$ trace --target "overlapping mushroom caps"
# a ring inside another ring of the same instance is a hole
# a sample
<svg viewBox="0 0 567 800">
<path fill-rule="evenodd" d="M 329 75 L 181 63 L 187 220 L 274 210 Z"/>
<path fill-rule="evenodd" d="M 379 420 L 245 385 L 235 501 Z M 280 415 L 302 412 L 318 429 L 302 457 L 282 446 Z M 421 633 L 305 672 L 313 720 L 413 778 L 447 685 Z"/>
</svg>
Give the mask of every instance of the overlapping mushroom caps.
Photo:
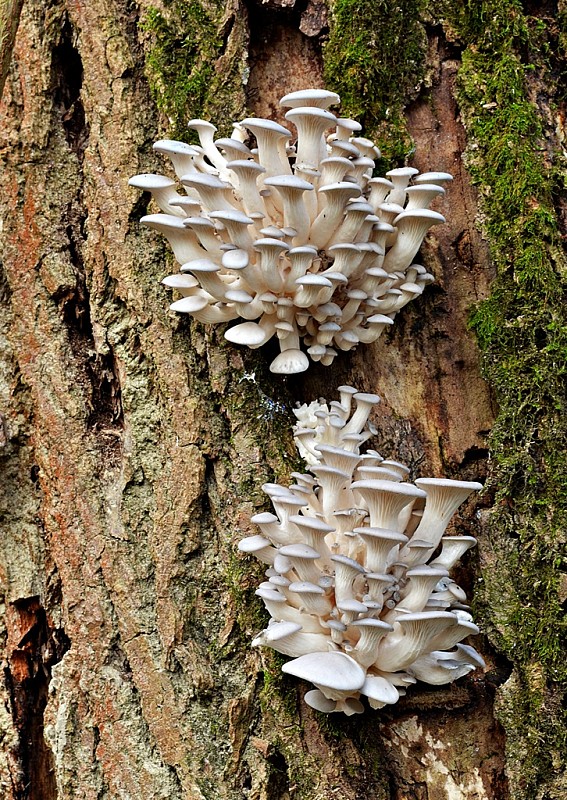
<svg viewBox="0 0 567 800">
<path fill-rule="evenodd" d="M 292 374 L 306 370 L 310 361 L 299 345 L 303 338 L 310 359 L 329 365 L 340 350 L 349 350 L 361 342 L 374 342 L 403 306 L 416 297 L 433 278 L 423 267 L 412 262 L 429 228 L 444 221 L 444 216 L 428 208 L 452 176 L 441 172 L 423 173 L 409 167 L 391 170 L 384 179 L 371 177 L 380 150 L 369 140 L 358 135 L 362 127 L 352 119 L 338 118 L 327 109 L 339 103 L 339 95 L 323 90 L 306 90 L 288 94 L 280 101 L 295 132 L 267 119 L 249 118 L 235 124 L 232 137 L 214 140 L 215 126 L 198 119 L 188 123 L 199 134 L 200 146 L 162 139 L 153 148 L 169 157 L 184 191 L 178 194 L 173 180 L 162 175 L 140 174 L 130 179 L 132 186 L 151 192 L 162 213 L 145 216 L 141 222 L 167 236 L 182 272 L 163 281 L 183 295 L 170 306 L 175 312 L 188 313 L 205 324 L 244 319 L 226 332 L 227 340 L 256 349 L 276 335 L 281 351 L 269 367 L 274 373 Z"/>
<path fill-rule="evenodd" d="M 254 646 L 266 645 L 294 659 L 283 665 L 283 671 L 311 682 L 316 687 L 305 695 L 306 702 L 319 711 L 352 714 L 365 710 L 361 700 L 366 697 L 372 709 L 394 704 L 416 680 L 436 685 L 449 683 L 484 665 L 481 655 L 462 640 L 479 630 L 472 620 L 465 593 L 450 576 L 451 568 L 476 541 L 472 536 L 444 535 L 451 517 L 469 495 L 482 488 L 480 483 L 428 478 L 407 482 L 409 469 L 398 461 L 384 459 L 374 450 L 361 451 L 361 446 L 375 432 L 367 418 L 380 397 L 345 386 L 339 388 L 340 401 L 311 403 L 298 409 L 294 437 L 310 472 L 293 474 L 296 483 L 289 487 L 266 483 L 263 488 L 271 499 L 275 513 L 261 513 L 252 518 L 262 533 L 242 539 L 238 548 L 266 564 L 265 580 L 256 591 L 273 619 L 253 641 Z"/>
</svg>

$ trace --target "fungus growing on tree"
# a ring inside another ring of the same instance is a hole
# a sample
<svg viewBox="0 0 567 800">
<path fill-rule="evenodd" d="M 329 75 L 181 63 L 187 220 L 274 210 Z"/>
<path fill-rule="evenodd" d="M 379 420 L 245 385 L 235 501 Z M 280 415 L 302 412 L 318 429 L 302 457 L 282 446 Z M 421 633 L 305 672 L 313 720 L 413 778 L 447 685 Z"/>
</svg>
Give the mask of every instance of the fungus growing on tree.
<svg viewBox="0 0 567 800">
<path fill-rule="evenodd" d="M 262 533 L 242 540 L 238 548 L 269 566 L 257 592 L 271 617 L 268 627 L 254 638 L 252 646 L 268 646 L 293 659 L 282 666 L 284 672 L 311 682 L 316 688 L 305 694 L 306 703 L 322 712 L 343 712 L 348 715 L 362 712 L 364 696 L 373 709 L 395 703 L 416 680 L 435 685 L 447 684 L 484 665 L 481 656 L 463 639 L 478 632 L 466 604 L 466 595 L 450 576 L 450 569 L 475 542 L 474 536 L 444 535 L 451 517 L 472 492 L 482 489 L 481 483 L 429 478 L 408 482 L 409 468 L 399 462 L 384 459 L 375 450 L 360 451 L 361 445 L 376 431 L 368 420 L 373 406 L 379 402 L 378 395 L 359 393 L 353 387 L 341 386 L 339 402 L 315 402 L 296 409 L 295 440 L 310 473 L 294 473 L 295 485 L 265 484 L 263 488 L 273 501 L 274 513 L 263 512 L 252 518 Z"/>
<path fill-rule="evenodd" d="M 229 341 L 256 349 L 275 336 L 281 351 L 269 367 L 274 373 L 293 374 L 307 370 L 310 359 L 329 366 L 339 351 L 375 341 L 392 322 L 400 309 L 417 296 L 433 278 L 422 266 L 411 264 L 429 228 L 444 221 L 442 214 L 429 210 L 429 204 L 444 191 L 441 184 L 451 180 L 449 173 L 435 172 L 420 174 L 410 166 L 389 171 L 386 178 L 372 177 L 379 150 L 370 140 L 357 136 L 361 126 L 353 120 L 336 117 L 328 108 L 339 103 L 338 94 L 314 89 L 290 93 L 280 100 L 293 131 L 271 120 L 250 117 L 235 125 L 232 138 L 214 140 L 215 126 L 202 120 L 192 120 L 188 126 L 198 134 L 201 146 L 161 139 L 153 148 L 169 157 L 185 194 L 176 192 L 173 180 L 161 175 L 137 175 L 130 179 L 130 185 L 151 192 L 162 213 L 143 216 L 142 223 L 166 236 L 183 273 L 194 277 L 194 285 L 176 283 L 172 276 L 164 280 L 165 285 L 182 291 L 182 300 L 173 302 L 170 309 L 209 324 L 246 319 L 225 333 Z"/>
</svg>

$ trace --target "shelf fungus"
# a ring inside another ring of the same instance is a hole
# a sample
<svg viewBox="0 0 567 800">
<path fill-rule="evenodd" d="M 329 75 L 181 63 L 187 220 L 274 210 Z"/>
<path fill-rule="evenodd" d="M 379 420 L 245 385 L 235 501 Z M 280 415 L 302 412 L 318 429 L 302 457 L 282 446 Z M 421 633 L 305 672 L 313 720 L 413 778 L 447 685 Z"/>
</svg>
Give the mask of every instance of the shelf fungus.
<svg viewBox="0 0 567 800">
<path fill-rule="evenodd" d="M 140 222 L 167 237 L 186 283 L 172 275 L 164 280 L 166 286 L 181 290 L 182 297 L 170 306 L 173 310 L 209 324 L 242 320 L 224 334 L 230 342 L 256 349 L 277 336 L 281 352 L 269 366 L 273 373 L 292 374 L 307 370 L 310 359 L 329 366 L 338 353 L 375 340 L 390 326 L 399 310 L 419 295 L 434 278 L 423 266 L 412 263 L 429 228 L 445 221 L 443 216 L 429 207 L 452 176 L 442 172 L 422 173 L 411 167 L 393 169 L 383 177 L 373 177 L 379 150 L 372 141 L 360 136 L 360 125 L 353 120 L 337 117 L 328 108 L 339 103 L 339 95 L 323 90 L 304 90 L 286 95 L 281 101 L 289 128 L 267 119 L 249 117 L 234 125 L 233 137 L 214 139 L 215 126 L 200 119 L 188 123 L 199 137 L 200 146 L 162 139 L 153 148 L 169 158 L 180 184 L 163 175 L 141 174 L 129 179 L 132 186 L 151 193 L 162 213 L 145 215 Z"/>
<path fill-rule="evenodd" d="M 322 712 L 361 713 L 364 697 L 374 710 L 395 703 L 410 685 L 420 681 L 434 685 L 448 684 L 485 664 L 479 654 L 464 639 L 477 633 L 464 592 L 451 577 L 450 571 L 465 552 L 476 544 L 474 537 L 445 534 L 452 515 L 471 493 L 482 489 L 481 483 L 427 477 L 408 483 L 409 468 L 394 460 L 385 459 L 375 450 L 360 451 L 363 444 L 376 431 L 368 417 L 380 398 L 342 385 L 339 401 L 310 403 L 296 410 L 295 440 L 309 472 L 291 474 L 296 483 L 288 487 L 267 483 L 263 488 L 272 500 L 274 513 L 264 512 L 251 518 L 261 533 L 243 539 L 238 546 L 243 553 L 255 555 L 266 567 L 265 578 L 256 592 L 271 616 L 270 624 L 253 639 L 253 646 L 268 646 L 291 658 L 282 668 L 284 672 L 310 682 L 316 687 L 305 694 L 306 703 Z"/>
</svg>

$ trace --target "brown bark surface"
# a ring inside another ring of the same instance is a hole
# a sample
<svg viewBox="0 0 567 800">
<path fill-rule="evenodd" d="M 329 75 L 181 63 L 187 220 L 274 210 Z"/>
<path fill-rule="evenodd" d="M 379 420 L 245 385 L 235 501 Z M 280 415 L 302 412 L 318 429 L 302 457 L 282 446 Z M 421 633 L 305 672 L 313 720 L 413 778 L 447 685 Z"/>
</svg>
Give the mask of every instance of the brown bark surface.
<svg viewBox="0 0 567 800">
<path fill-rule="evenodd" d="M 415 166 L 452 171 L 456 179 L 441 210 L 449 220 L 429 242 L 423 256 L 438 280 L 422 299 L 401 313 L 391 336 L 338 361 L 335 369 L 313 368 L 307 375 L 277 383 L 253 356 L 223 343 L 221 334 L 170 315 L 159 280 L 166 274 L 167 246 L 138 223 L 146 201 L 127 185 L 129 175 L 161 168 L 150 150 L 161 124 L 144 76 L 144 52 L 136 27 L 139 9 L 127 0 L 25 0 L 1 112 L 2 315 L 0 319 L 1 479 L 0 599 L 5 603 L 1 636 L 0 795 L 8 800 L 135 799 L 368 800 L 506 798 L 503 737 L 492 713 L 493 686 L 502 680 L 502 668 L 488 651 L 488 670 L 447 689 L 418 689 L 393 708 L 351 719 L 325 719 L 302 703 L 305 688 L 280 675 L 279 658 L 252 650 L 248 642 L 266 620 L 252 597 L 260 570 L 237 554 L 236 542 L 251 529 L 248 517 L 266 506 L 259 487 L 265 480 L 287 479 L 274 441 L 287 436 L 290 470 L 295 458 L 289 432 L 292 402 L 334 397 L 334 389 L 345 381 L 384 397 L 377 448 L 412 465 L 417 474 L 482 479 L 493 410 L 466 319 L 471 304 L 485 295 L 491 275 L 486 248 L 475 228 L 475 196 L 460 162 L 465 140 L 454 98 L 455 63 L 436 38 L 429 43 L 435 66 L 430 96 L 409 107 L 409 125 L 416 142 Z M 283 92 L 322 82 L 315 44 L 296 29 L 296 19 L 251 42 L 250 113 L 265 114 Z M 317 29 L 315 10 L 300 23 Z M 470 506 L 462 524 L 475 531 Z"/>
</svg>

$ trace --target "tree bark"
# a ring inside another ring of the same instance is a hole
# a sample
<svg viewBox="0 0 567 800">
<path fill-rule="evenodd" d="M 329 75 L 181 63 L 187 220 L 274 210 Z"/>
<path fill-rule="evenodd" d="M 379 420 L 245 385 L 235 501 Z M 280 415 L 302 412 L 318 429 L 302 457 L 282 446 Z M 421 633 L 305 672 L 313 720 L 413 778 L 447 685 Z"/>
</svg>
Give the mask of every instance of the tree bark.
<svg viewBox="0 0 567 800">
<path fill-rule="evenodd" d="M 478 227 L 479 201 L 490 190 L 462 164 L 465 151 L 474 160 L 473 118 L 461 106 L 458 84 L 468 68 L 462 53 L 475 53 L 476 39 L 454 25 L 414 2 L 427 70 L 404 104 L 404 121 L 415 144 L 414 166 L 453 172 L 455 179 L 439 209 L 447 218 L 421 251 L 437 282 L 398 316 L 391 335 L 294 379 L 279 380 L 268 372 L 269 356 L 230 346 L 219 331 L 167 313 L 169 299 L 160 284 L 171 258 L 164 243 L 138 224 L 148 202 L 127 185 L 131 174 L 163 170 L 150 145 L 177 125 L 159 44 L 163 29 L 150 24 L 157 7 L 161 20 L 186 20 L 170 55 L 188 58 L 190 35 L 197 33 L 199 53 L 209 47 L 189 16 L 193 5 L 123 0 L 25 0 L 0 113 L 2 256 L 0 359 L 0 498 L 3 527 L 0 542 L 0 655 L 3 667 L 0 688 L 0 794 L 8 800 L 159 798 L 170 800 L 316 800 L 338 797 L 348 800 L 444 800 L 560 798 L 565 786 L 564 766 L 550 720 L 560 720 L 561 683 L 536 652 L 530 662 L 506 645 L 512 627 L 488 590 L 530 555 L 496 525 L 489 434 L 505 395 L 484 379 L 478 342 L 469 325 L 471 309 L 489 297 L 499 269 L 493 228 Z M 382 395 L 376 448 L 411 465 L 415 474 L 487 480 L 491 488 L 455 524 L 479 537 L 478 554 L 470 554 L 459 577 L 478 604 L 487 668 L 444 689 L 418 687 L 393 707 L 351 718 L 323 717 L 303 703 L 304 686 L 281 674 L 279 656 L 250 649 L 250 640 L 267 622 L 254 592 L 262 570 L 237 552 L 238 539 L 255 532 L 249 518 L 268 506 L 259 486 L 272 479 L 284 484 L 297 463 L 291 437 L 293 403 L 334 397 L 343 382 Z M 214 29 L 214 91 L 200 102 L 213 121 L 227 124 L 226 114 L 277 115 L 277 99 L 287 91 L 322 84 L 327 71 L 324 48 L 338 4 L 278 2 L 257 5 L 230 0 L 199 6 Z M 546 133 L 547 159 L 559 152 L 560 97 L 546 97 L 536 80 L 551 67 L 542 54 L 526 90 Z M 545 742 L 554 761 L 522 776 L 533 741 Z M 517 721 L 520 687 L 534 709 L 532 734 Z M 524 12 L 555 36 L 550 9 L 519 9 Z M 376 60 L 387 31 L 375 29 Z M 515 498 L 499 496 L 496 508 L 512 506 Z M 567 594 L 558 577 L 553 603 Z M 549 533 L 549 551 L 555 559 L 561 551 Z M 197 90 L 194 67 L 187 103 Z"/>
</svg>

